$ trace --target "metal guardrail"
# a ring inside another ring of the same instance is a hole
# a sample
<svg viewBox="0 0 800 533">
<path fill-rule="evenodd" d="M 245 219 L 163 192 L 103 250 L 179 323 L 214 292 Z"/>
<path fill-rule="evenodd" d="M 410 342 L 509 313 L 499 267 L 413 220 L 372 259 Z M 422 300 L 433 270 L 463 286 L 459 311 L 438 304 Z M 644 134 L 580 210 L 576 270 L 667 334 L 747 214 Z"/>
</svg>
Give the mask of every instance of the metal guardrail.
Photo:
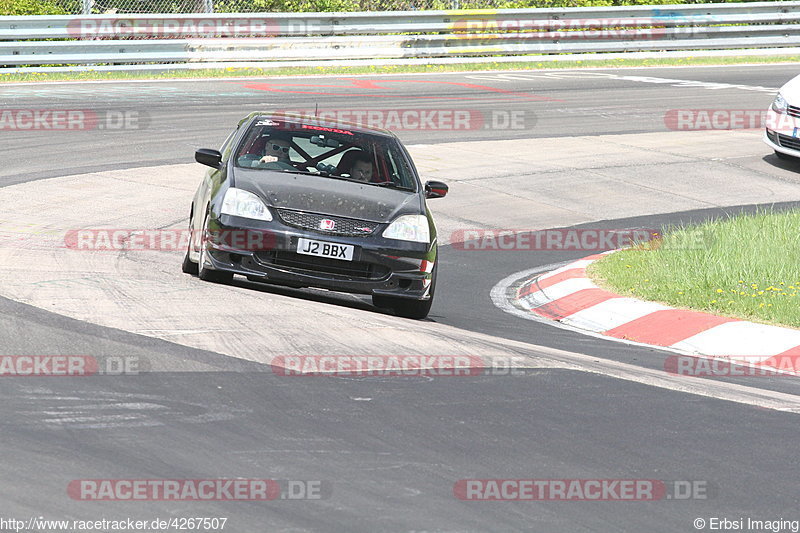
<svg viewBox="0 0 800 533">
<path fill-rule="evenodd" d="M 477 56 L 520 56 L 521 61 L 526 55 L 658 51 L 774 49 L 800 46 L 800 0 L 739 3 L 576 8 L 366 13 L 304 13 L 157 15 L 123 15 L 0 17 L 0 65 L 116 65 L 158 63 L 265 63 L 280 61 L 333 61 L 381 58 L 473 58 Z"/>
</svg>

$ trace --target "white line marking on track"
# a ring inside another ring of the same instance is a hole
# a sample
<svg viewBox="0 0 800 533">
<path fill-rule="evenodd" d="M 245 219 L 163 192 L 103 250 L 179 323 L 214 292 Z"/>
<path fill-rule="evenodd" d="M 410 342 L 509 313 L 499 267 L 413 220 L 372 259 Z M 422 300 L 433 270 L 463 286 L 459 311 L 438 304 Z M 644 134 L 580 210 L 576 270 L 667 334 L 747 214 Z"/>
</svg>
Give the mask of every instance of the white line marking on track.
<svg viewBox="0 0 800 533">
<path fill-rule="evenodd" d="M 599 72 L 575 73 L 566 72 L 560 73 L 553 72 L 537 73 L 518 72 L 511 74 L 491 74 L 466 76 L 471 79 L 499 81 L 515 81 L 540 78 L 551 79 L 581 79 L 592 78 L 609 79 L 644 83 L 668 85 L 675 87 L 701 88 L 710 90 L 731 89 L 773 93 L 778 91 L 778 88 L 701 81 L 644 76 L 623 75 Z"/>
</svg>

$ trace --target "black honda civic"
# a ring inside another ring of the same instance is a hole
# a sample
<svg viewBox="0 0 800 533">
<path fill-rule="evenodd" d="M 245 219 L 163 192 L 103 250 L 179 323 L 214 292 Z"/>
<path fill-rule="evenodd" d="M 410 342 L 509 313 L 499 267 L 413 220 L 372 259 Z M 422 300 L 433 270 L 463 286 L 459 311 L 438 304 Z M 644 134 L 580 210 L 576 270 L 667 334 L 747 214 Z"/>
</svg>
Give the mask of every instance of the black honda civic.
<svg viewBox="0 0 800 533">
<path fill-rule="evenodd" d="M 407 150 L 392 132 L 344 122 L 333 122 L 306 116 L 257 112 L 245 117 L 219 150 L 201 149 L 194 154 L 197 161 L 210 167 L 193 198 L 189 225 L 192 236 L 183 264 L 183 271 L 213 282 L 229 282 L 236 273 L 250 280 L 293 287 L 309 287 L 371 295 L 373 304 L 407 318 L 424 318 L 429 312 L 434 296 L 438 266 L 436 229 L 425 199 L 445 197 L 449 188 L 442 182 L 429 181 L 423 186 Z"/>
</svg>

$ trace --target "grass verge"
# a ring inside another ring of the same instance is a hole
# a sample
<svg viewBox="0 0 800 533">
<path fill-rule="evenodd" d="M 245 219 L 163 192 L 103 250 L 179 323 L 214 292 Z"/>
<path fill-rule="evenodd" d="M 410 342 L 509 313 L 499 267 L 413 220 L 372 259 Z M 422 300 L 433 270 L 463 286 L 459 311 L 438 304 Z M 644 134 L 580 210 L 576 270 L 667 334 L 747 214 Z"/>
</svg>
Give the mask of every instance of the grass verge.
<svg viewBox="0 0 800 533">
<path fill-rule="evenodd" d="M 751 215 L 741 215 L 696 226 L 666 230 L 662 239 L 651 241 L 629 249 L 614 253 L 590 266 L 587 273 L 601 286 L 620 294 L 660 302 L 674 307 L 687 308 L 750 320 L 800 328 L 800 209 L 783 212 L 762 211 Z"/>
<path fill-rule="evenodd" d="M 329 67 L 255 68 L 239 68 L 229 67 L 224 69 L 178 70 L 158 72 L 117 71 L 110 72 L 90 71 L 35 73 L 0 73 L 0 82 L 32 82 L 120 80 L 176 79 L 297 76 L 330 75 L 428 73 L 438 73 L 474 71 L 527 70 L 617 67 L 685 66 L 786 63 L 800 61 L 798 56 L 743 56 L 726 57 L 702 57 L 639 59 L 571 60 L 546 62 L 534 61 L 475 63 L 436 65 L 420 65 Z"/>
</svg>

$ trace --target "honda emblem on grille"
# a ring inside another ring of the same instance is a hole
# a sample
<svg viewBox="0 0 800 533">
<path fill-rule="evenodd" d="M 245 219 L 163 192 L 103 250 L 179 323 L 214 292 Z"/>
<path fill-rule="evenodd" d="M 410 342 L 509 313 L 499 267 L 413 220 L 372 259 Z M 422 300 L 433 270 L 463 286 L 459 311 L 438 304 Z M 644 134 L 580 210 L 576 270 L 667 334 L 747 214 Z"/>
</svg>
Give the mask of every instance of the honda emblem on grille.
<svg viewBox="0 0 800 533">
<path fill-rule="evenodd" d="M 323 219 L 320 221 L 319 228 L 322 230 L 327 230 L 329 231 L 334 229 L 335 227 L 335 221 L 330 219 Z"/>
</svg>

